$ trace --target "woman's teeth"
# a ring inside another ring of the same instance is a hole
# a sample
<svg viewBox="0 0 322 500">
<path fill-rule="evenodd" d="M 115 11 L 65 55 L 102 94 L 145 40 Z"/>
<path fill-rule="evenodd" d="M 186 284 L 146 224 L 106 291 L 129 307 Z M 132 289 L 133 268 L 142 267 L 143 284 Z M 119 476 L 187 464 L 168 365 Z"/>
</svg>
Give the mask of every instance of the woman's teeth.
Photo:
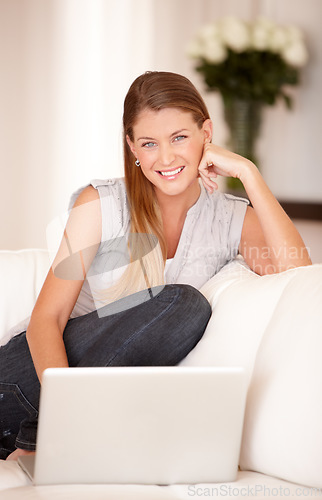
<svg viewBox="0 0 322 500">
<path fill-rule="evenodd" d="M 161 175 L 166 176 L 172 176 L 177 174 L 182 171 L 184 167 L 179 167 L 178 169 L 170 171 L 159 171 Z"/>
</svg>

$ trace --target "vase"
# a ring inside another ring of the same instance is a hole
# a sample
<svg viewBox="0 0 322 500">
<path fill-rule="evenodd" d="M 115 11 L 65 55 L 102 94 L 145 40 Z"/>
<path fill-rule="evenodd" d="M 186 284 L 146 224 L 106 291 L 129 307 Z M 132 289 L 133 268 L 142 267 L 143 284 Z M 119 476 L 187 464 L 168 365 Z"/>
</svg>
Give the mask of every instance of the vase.
<svg viewBox="0 0 322 500">
<path fill-rule="evenodd" d="M 230 132 L 230 136 L 227 145 L 229 150 L 242 156 L 250 160 L 258 166 L 258 162 L 256 154 L 256 142 L 260 131 L 261 119 L 261 110 L 262 106 L 260 102 L 252 100 L 246 100 L 231 98 L 224 98 L 224 116 Z M 231 190 L 244 192 L 244 188 L 240 180 L 235 178 L 227 178 L 227 187 Z"/>
</svg>

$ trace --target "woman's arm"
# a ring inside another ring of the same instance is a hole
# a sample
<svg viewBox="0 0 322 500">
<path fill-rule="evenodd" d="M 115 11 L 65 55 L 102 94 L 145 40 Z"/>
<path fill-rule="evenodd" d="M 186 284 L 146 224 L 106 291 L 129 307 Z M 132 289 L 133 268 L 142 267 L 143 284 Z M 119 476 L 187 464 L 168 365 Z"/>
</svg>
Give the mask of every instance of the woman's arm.
<svg viewBox="0 0 322 500">
<path fill-rule="evenodd" d="M 218 185 L 211 179 L 218 175 L 229 176 L 239 178 L 242 182 L 253 207 L 248 206 L 243 226 L 239 250 L 250 267 L 259 274 L 277 273 L 293 267 L 312 264 L 308 252 L 302 239 L 294 225 L 269 189 L 255 165 L 250 161 L 234 153 L 230 152 L 211 143 L 207 143 L 204 152 L 199 168 L 200 175 L 207 189 L 211 192 Z"/>
<path fill-rule="evenodd" d="M 89 186 L 79 196 L 70 214 L 59 250 L 49 271 L 34 308 L 26 334 L 28 343 L 38 377 L 41 382 L 43 370 L 50 367 L 67 367 L 68 363 L 63 338 L 64 329 L 76 302 L 84 281 L 86 274 L 97 251 L 101 238 L 101 214 L 98 193 L 93 187 Z"/>
</svg>

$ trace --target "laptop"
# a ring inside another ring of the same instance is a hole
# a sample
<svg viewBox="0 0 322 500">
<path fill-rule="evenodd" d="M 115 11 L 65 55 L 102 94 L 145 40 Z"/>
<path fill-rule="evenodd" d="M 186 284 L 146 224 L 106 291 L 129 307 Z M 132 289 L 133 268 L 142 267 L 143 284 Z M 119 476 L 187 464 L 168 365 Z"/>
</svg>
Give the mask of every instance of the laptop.
<svg viewBox="0 0 322 500">
<path fill-rule="evenodd" d="M 169 367 L 52 368 L 44 372 L 41 392 L 36 455 L 19 456 L 19 464 L 36 485 L 57 484 L 94 484 L 104 483 L 153 484 L 157 485 L 226 482 L 234 481 L 237 474 L 247 387 L 245 373 L 242 368 L 186 367 Z"/>
</svg>

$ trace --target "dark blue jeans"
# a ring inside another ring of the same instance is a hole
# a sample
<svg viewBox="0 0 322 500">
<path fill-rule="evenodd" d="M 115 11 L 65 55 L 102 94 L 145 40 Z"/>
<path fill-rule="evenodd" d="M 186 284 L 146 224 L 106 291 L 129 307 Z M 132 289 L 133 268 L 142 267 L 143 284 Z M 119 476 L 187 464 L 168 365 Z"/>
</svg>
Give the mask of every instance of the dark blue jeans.
<svg viewBox="0 0 322 500">
<path fill-rule="evenodd" d="M 166 285 L 160 293 L 149 300 L 122 312 L 109 315 L 93 312 L 77 318 L 69 320 L 64 331 L 64 339 L 69 365 L 74 367 L 97 366 L 103 367 L 114 366 L 168 366 L 178 364 L 198 342 L 203 334 L 211 315 L 211 308 L 208 302 L 200 292 L 188 285 Z M 0 348 L 0 458 L 5 459 L 16 447 L 28 450 L 35 450 L 39 403 L 40 386 L 27 343 L 25 331 L 12 339 L 4 346 Z"/>
</svg>

